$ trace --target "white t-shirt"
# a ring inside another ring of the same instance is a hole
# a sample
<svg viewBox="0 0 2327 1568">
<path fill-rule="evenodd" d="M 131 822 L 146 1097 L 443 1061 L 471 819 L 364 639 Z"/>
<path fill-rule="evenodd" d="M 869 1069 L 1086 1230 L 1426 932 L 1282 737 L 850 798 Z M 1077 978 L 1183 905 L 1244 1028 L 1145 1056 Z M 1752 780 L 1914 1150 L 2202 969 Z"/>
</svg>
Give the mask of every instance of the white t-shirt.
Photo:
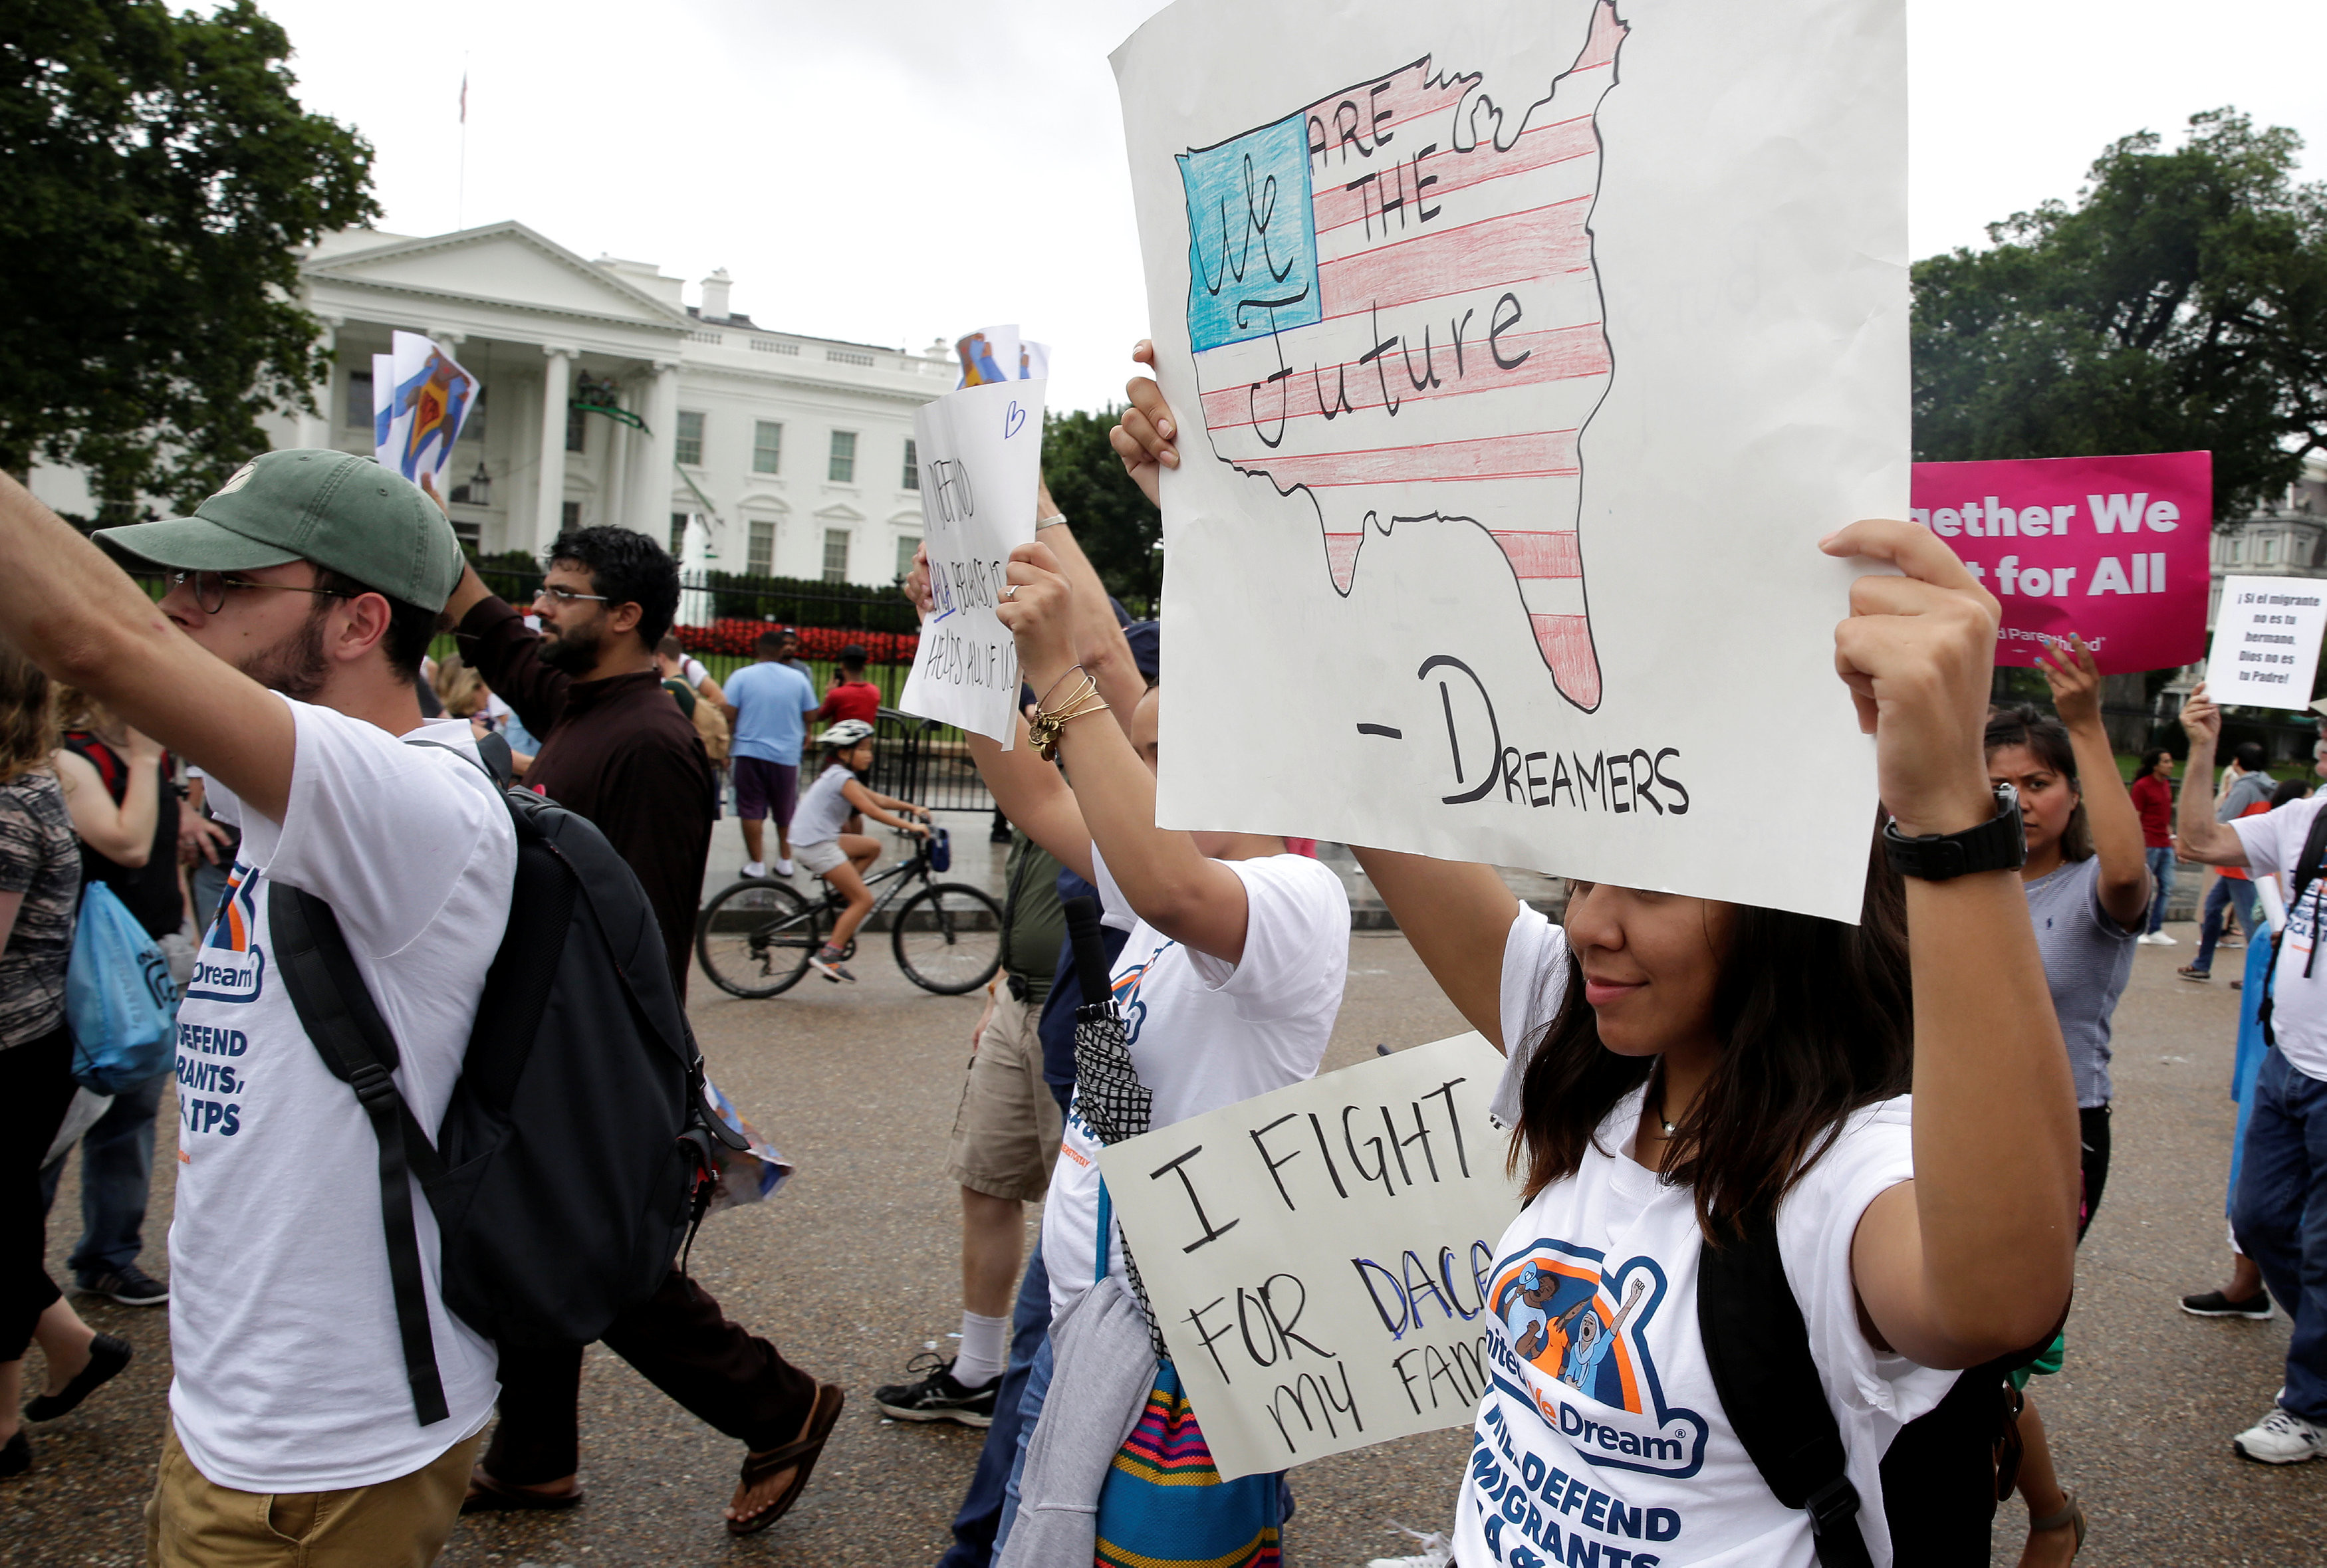
<svg viewBox="0 0 2327 1568">
<path fill-rule="evenodd" d="M 199 1470 L 218 1485 L 260 1493 L 334 1490 L 383 1482 L 416 1471 L 484 1425 L 497 1396 L 497 1351 L 442 1306 L 437 1223 L 416 1181 L 413 1200 L 435 1352 L 450 1418 L 423 1428 L 415 1414 L 395 1318 L 374 1132 L 351 1087 L 332 1077 L 300 1024 L 274 964 L 267 883 L 276 880 L 328 901 L 400 1051 L 397 1084 L 422 1126 L 435 1134 L 458 1076 L 486 972 L 500 943 L 512 891 L 516 845 L 505 808 L 475 763 L 325 708 L 291 702 L 297 730 L 290 801 L 279 826 L 210 781 L 213 809 L 243 830 L 240 852 L 178 1015 L 179 1169 L 169 1250 L 173 1278 L 171 1406 L 180 1441 Z M 467 722 L 445 719 L 411 733 L 475 756 Z"/>
<path fill-rule="evenodd" d="M 802 793 L 795 808 L 790 835 L 795 849 L 836 840 L 855 808 L 843 794 L 844 786 L 856 776 L 842 763 L 833 762 Z"/>
<path fill-rule="evenodd" d="M 2327 875 L 2313 881 L 2295 909 L 2291 909 L 2274 976 L 2272 1028 L 2276 1045 L 2289 1065 L 2313 1079 L 2327 1080 L 2327 961 L 2313 962 L 2312 948 L 2318 936 L 2322 895 L 2327 892 Z M 2234 819 L 2229 824 L 2246 847 L 2249 870 L 2257 873 L 2276 873 L 2285 896 L 2291 897 L 2296 882 L 2295 869 L 2315 817 L 2327 805 L 2327 792 L 2265 813 Z M 2304 972 L 2307 963 L 2313 969 L 2307 979 Z"/>
<path fill-rule="evenodd" d="M 1455 1558 L 1466 1564 L 1544 1564 L 1596 1560 L 1606 1568 L 1813 1568 L 1808 1515 L 1777 1502 L 1721 1410 L 1698 1330 L 1696 1289 L 1701 1241 L 1692 1195 L 1630 1158 L 1643 1096 L 1637 1090 L 1610 1114 L 1577 1173 L 1547 1188 L 1503 1234 L 1485 1318 L 1491 1380 L 1480 1409 L 1458 1504 Z M 1862 1212 L 1881 1191 L 1911 1177 L 1909 1100 L 1904 1097 L 1860 1112 L 1780 1207 L 1780 1246 L 1861 1500 L 1860 1520 L 1877 1568 L 1891 1563 L 1878 1465 L 1900 1426 L 1938 1405 L 1958 1376 L 1877 1353 L 1860 1331 L 1850 1271 L 1851 1243 Z M 1564 931 L 1523 906 L 1506 941 L 1500 1003 L 1504 1038 L 1515 1047 L 1506 1080 L 1524 1070 L 1524 1050 L 1557 1009 L 1569 960 Z"/>
<path fill-rule="evenodd" d="M 1130 933 L 1109 976 L 1140 1079 L 1152 1092 L 1151 1131 L 1313 1077 L 1331 1035 L 1347 977 L 1350 919 L 1347 894 L 1338 876 L 1313 858 L 1291 854 L 1223 863 L 1243 881 L 1249 907 L 1243 957 L 1233 965 L 1186 947 L 1137 918 L 1094 846 L 1094 870 L 1107 925 Z M 1097 1280 L 1101 1181 L 1096 1161 L 1100 1144 L 1071 1104 L 1046 1201 L 1042 1245 L 1056 1311 Z M 1120 1230 L 1110 1219 L 1107 1272 L 1123 1276 Z"/>
<path fill-rule="evenodd" d="M 691 690 L 699 690 L 701 685 L 710 677 L 707 667 L 700 661 L 690 656 L 682 659 L 682 677 Z"/>
</svg>

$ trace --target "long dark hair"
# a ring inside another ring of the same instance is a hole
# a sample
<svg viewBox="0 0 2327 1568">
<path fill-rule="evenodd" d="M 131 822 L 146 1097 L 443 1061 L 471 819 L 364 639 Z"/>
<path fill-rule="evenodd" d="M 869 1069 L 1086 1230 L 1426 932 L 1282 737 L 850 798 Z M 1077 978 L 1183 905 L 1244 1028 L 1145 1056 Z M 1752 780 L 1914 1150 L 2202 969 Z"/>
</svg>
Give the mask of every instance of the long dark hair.
<svg viewBox="0 0 2327 1568">
<path fill-rule="evenodd" d="M 1911 1000 L 1902 883 L 1883 855 L 1878 837 L 1872 850 L 1859 926 L 1754 906 L 1740 906 L 1714 997 L 1715 1024 L 1725 1044 L 1710 1079 L 1674 1133 L 1666 1180 L 1693 1187 L 1700 1227 L 1717 1240 L 1724 1226 L 1770 1211 L 1831 1144 L 1850 1112 L 1907 1092 L 1911 1070 Z M 1509 1156 L 1514 1169 L 1524 1160 L 1526 1199 L 1577 1171 L 1608 1114 L 1656 1070 L 1657 1058 L 1621 1056 L 1603 1046 L 1572 948 L 1560 1006 L 1537 1043 L 1522 1081 L 1521 1116 Z"/>
<path fill-rule="evenodd" d="M 2078 791 L 2078 801 L 2061 835 L 2061 848 L 2064 862 L 2081 862 L 2095 854 L 2072 744 L 2061 722 L 2028 705 L 1991 708 L 1985 734 L 1984 750 L 1988 754 L 2004 748 L 2025 746 L 2045 770 L 2065 777 Z"/>
</svg>

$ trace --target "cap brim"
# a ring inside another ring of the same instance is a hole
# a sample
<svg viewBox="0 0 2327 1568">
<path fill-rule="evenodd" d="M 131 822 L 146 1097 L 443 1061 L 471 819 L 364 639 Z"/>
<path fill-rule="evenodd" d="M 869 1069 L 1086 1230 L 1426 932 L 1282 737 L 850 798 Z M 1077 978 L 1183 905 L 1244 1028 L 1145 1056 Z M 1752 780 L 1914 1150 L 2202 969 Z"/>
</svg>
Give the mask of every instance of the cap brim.
<svg viewBox="0 0 2327 1568">
<path fill-rule="evenodd" d="M 284 564 L 301 558 L 295 552 L 248 537 L 200 515 L 103 528 L 91 535 L 97 542 L 117 554 L 173 569 L 199 571 L 248 571 Z"/>
</svg>

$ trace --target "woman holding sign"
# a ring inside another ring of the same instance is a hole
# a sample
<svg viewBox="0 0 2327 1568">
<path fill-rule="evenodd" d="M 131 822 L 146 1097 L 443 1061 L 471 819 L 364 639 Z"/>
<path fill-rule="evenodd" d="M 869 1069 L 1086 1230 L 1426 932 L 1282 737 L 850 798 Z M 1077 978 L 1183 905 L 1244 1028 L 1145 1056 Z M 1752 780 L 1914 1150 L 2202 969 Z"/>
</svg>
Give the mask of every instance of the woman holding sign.
<svg viewBox="0 0 2327 1568">
<path fill-rule="evenodd" d="M 1497 1105 L 1512 1123 L 1527 1199 L 1481 1283 L 1493 1384 L 1481 1404 L 1458 1504 L 1453 1560 L 1470 1568 L 1566 1562 L 1814 1563 L 1813 1502 L 1832 1564 L 1857 1532 L 1874 1564 L 1892 1563 L 1893 1539 L 1915 1541 L 1915 1561 L 1983 1561 L 1995 1498 L 1991 1443 L 2007 1436 L 2003 1367 L 2049 1341 L 2066 1313 L 2073 1275 L 2079 1179 L 2076 1092 L 2023 893 L 2017 803 L 1988 780 L 1982 745 L 1997 606 L 1936 537 L 1906 523 L 1869 520 L 1828 537 L 1824 551 L 1897 569 L 1856 579 L 1835 661 L 1874 742 L 1887 825 L 1870 864 L 1860 925 L 1605 884 L 1575 884 L 1563 929 L 1518 902 L 1491 868 L 1360 849 L 1359 859 L 1451 1001 L 1512 1059 Z M 1511 1324 L 1531 1311 L 1556 1316 L 1580 1302 L 1612 1346 L 1577 1386 L 1563 1345 L 1521 1357 Z M 1114 442 L 1136 479 L 1177 462 L 1171 415 L 1152 382 L 1137 381 Z"/>
<path fill-rule="evenodd" d="M 1100 890 L 1106 924 L 1130 933 L 1108 976 L 1139 1083 L 1153 1096 L 1147 1125 L 1155 1129 L 1313 1077 L 1331 1034 L 1346 980 L 1350 921 L 1348 897 L 1337 874 L 1271 835 L 1166 831 L 1155 826 L 1156 690 L 1143 686 L 1098 579 L 1060 523 L 1045 523 L 1035 543 L 1014 549 L 996 613 L 1012 632 L 1025 681 L 1039 696 L 1032 723 L 1021 716 L 1012 751 L 971 732 L 968 743 L 998 807 L 1034 842 Z M 1079 1098 L 1070 1104 L 1044 1208 L 1042 1252 L 1051 1282 L 1054 1325 L 1099 1281 L 1129 1277 L 1120 1237 L 1097 1163 L 1100 1143 Z M 1276 1476 L 1217 1482 L 1168 1360 L 1144 1391 L 1174 1458 L 1174 1518 L 1154 1522 L 1179 1545 L 1208 1527 L 1274 1546 L 1281 1501 Z M 1030 1377 L 1021 1434 L 1074 1431 L 1074 1441 L 1116 1444 L 1141 1407 L 1119 1411 L 1063 1374 L 1052 1384 L 1047 1343 Z M 1003 1563 L 1016 1509 L 1006 1503 L 994 1560 Z M 1144 1535 L 1131 1554 L 1159 1557 L 1155 1537 Z M 1103 1549 L 1113 1512 L 1103 1502 L 1097 1517 Z"/>
<path fill-rule="evenodd" d="M 2078 1094 L 2080 1153 L 2079 1242 L 2097 1211 L 2106 1185 L 2110 1159 L 2111 1031 L 2114 1011 L 2131 973 L 2134 947 L 2149 914 L 2152 887 L 2140 817 L 2120 776 L 2100 714 L 2101 677 L 2090 649 L 2076 637 L 2048 645 L 2040 658 L 2059 717 L 2022 705 L 1992 712 L 1985 737 L 1990 781 L 2014 785 L 2020 798 L 2028 857 L 2020 873 L 2055 1011 L 2068 1050 Z M 2018 1428 L 2025 1450 L 2018 1480 L 2032 1518 L 2027 1563 L 2065 1560 L 2087 1527 L 2076 1497 L 2060 1487 L 2042 1421 L 2032 1401 L 2023 1405 Z M 2023 1388 L 2030 1373 L 2058 1373 L 2065 1347 L 2059 1336 L 2033 1365 L 2013 1375 Z"/>
</svg>

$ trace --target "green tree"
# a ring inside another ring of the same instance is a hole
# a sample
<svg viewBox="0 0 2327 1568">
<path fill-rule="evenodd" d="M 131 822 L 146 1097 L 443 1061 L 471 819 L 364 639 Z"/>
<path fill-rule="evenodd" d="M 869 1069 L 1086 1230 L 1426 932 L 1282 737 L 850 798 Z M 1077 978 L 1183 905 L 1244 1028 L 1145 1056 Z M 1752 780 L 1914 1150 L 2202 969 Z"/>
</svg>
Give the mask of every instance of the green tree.
<svg viewBox="0 0 2327 1568">
<path fill-rule="evenodd" d="M 1076 537 L 1107 589 L 1135 614 L 1155 614 L 1161 583 L 1160 517 L 1123 469 L 1107 439 L 1120 409 L 1046 415 L 1042 459 L 1043 475 L 1057 505 L 1070 518 Z"/>
<path fill-rule="evenodd" d="M 129 520 L 147 495 L 188 507 L 268 443 L 257 421 L 272 406 L 312 406 L 308 389 L 329 368 L 318 349 L 319 323 L 298 305 L 298 251 L 324 233 L 377 215 L 369 188 L 372 150 L 352 129 L 299 107 L 285 32 L 246 0 L 205 15 L 173 14 L 163 0 L 0 0 L 0 467 L 21 474 L 36 457 L 86 469 L 105 520 Z"/>
<path fill-rule="evenodd" d="M 2213 452 L 2216 518 L 2236 518 L 2294 480 L 2304 454 L 2327 447 L 2327 186 L 2293 182 L 2301 137 L 2284 126 L 2257 130 L 2246 115 L 2229 107 L 2193 116 L 2187 141 L 2170 151 L 2149 131 L 2125 137 L 2102 153 L 2073 206 L 2055 201 L 1989 227 L 1992 247 L 1930 257 L 1912 268 L 1915 455 L 1925 460 L 2003 459 L 2205 449 Z"/>
</svg>

